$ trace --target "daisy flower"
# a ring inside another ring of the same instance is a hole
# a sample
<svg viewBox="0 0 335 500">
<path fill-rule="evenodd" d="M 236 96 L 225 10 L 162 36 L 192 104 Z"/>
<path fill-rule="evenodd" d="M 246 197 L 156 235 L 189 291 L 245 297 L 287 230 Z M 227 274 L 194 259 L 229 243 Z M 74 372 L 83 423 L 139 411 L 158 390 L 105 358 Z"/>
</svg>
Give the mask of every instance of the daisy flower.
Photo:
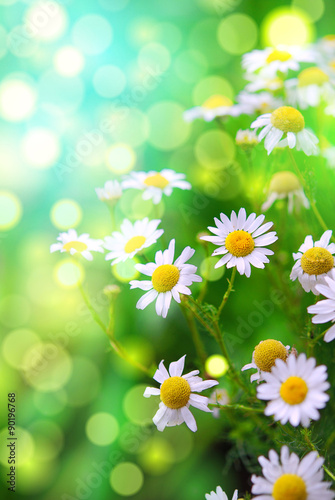
<svg viewBox="0 0 335 500">
<path fill-rule="evenodd" d="M 269 209 L 276 200 L 287 198 L 288 200 L 288 212 L 292 214 L 294 206 L 294 199 L 296 202 L 297 207 L 304 206 L 307 210 L 310 205 L 308 200 L 304 193 L 303 189 L 297 176 L 293 173 L 289 171 L 281 171 L 273 175 L 270 181 L 267 200 L 262 205 L 261 209 L 265 211 Z"/>
<path fill-rule="evenodd" d="M 253 352 L 252 358 L 252 362 L 242 367 L 241 371 L 251 369 L 255 369 L 258 371 L 252 375 L 251 374 L 250 381 L 252 382 L 256 380 L 260 381 L 264 380 L 263 376 L 263 372 L 269 373 L 275 364 L 276 360 L 279 359 L 286 361 L 289 351 L 290 346 L 285 346 L 279 341 L 272 339 L 268 339 L 260 342 L 255 348 Z"/>
<path fill-rule="evenodd" d="M 121 225 L 121 232 L 113 232 L 111 236 L 105 237 L 104 247 L 108 250 L 112 250 L 105 257 L 106 260 L 112 260 L 111 265 L 115 265 L 119 262 L 124 262 L 129 258 L 133 258 L 138 253 L 156 243 L 158 238 L 163 234 L 164 230 L 162 229 L 156 229 L 161 222 L 161 220 L 157 219 L 150 221 L 147 217 L 142 220 L 137 221 L 133 224 L 127 219 L 124 220 Z"/>
<path fill-rule="evenodd" d="M 103 188 L 95 188 L 96 193 L 98 197 L 101 201 L 105 202 L 111 205 L 114 205 L 117 200 L 122 196 L 122 188 L 120 183 L 116 180 L 111 180 L 106 182 Z"/>
<path fill-rule="evenodd" d="M 333 168 L 335 168 L 335 146 L 331 146 L 331 145 L 321 151 L 321 155 L 326 159 L 326 163 L 328 167 Z"/>
<path fill-rule="evenodd" d="M 252 493 L 256 495 L 253 499 L 266 500 L 332 500 L 335 494 L 330 490 L 331 484 L 323 481 L 323 471 L 322 467 L 324 460 L 316 451 L 309 452 L 300 462 L 298 456 L 294 453 L 290 454 L 287 446 L 281 447 L 280 461 L 278 455 L 274 450 L 270 450 L 268 458 L 260 456 L 258 460 L 262 468 L 263 477 L 259 477 L 252 475 L 251 479 L 253 483 L 252 489 Z"/>
<path fill-rule="evenodd" d="M 321 417 L 318 410 L 324 408 L 330 397 L 325 392 L 331 385 L 326 381 L 327 377 L 327 368 L 324 364 L 315 368 L 316 362 L 315 358 L 306 359 L 306 355 L 303 353 L 296 357 L 294 353 L 289 355 L 286 362 L 281 359 L 277 359 L 270 373 L 263 372 L 263 377 L 265 382 L 257 387 L 257 395 L 258 399 L 270 401 L 265 409 L 264 413 L 268 416 L 273 415 L 275 421 L 279 421 L 284 425 L 289 421 L 291 425 L 296 427 L 301 423 L 304 427 L 308 427 L 310 423 L 310 419 L 317 420 Z"/>
<path fill-rule="evenodd" d="M 300 247 L 298 253 L 293 253 L 293 257 L 295 261 L 290 277 L 292 281 L 298 279 L 303 288 L 307 292 L 311 291 L 316 295 L 320 295 L 316 288 L 316 285 L 325 284 L 325 277 L 328 276 L 333 277 L 335 245 L 334 243 L 329 243 L 332 234 L 332 230 L 326 230 L 323 234 L 320 240 L 313 243 L 313 239 L 311 235 L 306 236 L 304 242 Z"/>
<path fill-rule="evenodd" d="M 251 52 L 244 55 L 242 59 L 242 67 L 249 73 L 259 72 L 261 76 L 272 78 L 276 77 L 278 72 L 285 75 L 290 70 L 298 71 L 300 67 L 300 62 L 314 62 L 316 57 L 314 51 L 297 46 L 286 46 L 282 45 L 275 48 L 266 48 L 263 50 L 254 50 Z"/>
<path fill-rule="evenodd" d="M 269 78 L 263 77 L 258 74 L 254 74 L 246 74 L 245 77 L 249 82 L 245 87 L 245 90 L 250 93 L 259 92 L 257 91 L 264 90 L 275 94 L 280 91 L 284 88 L 284 83 L 282 79 L 278 76 L 273 78 Z"/>
<path fill-rule="evenodd" d="M 253 130 L 246 129 L 246 130 L 239 129 L 237 132 L 235 140 L 236 144 L 246 151 L 251 149 L 259 143 L 259 141 L 255 131 Z"/>
<path fill-rule="evenodd" d="M 209 404 L 219 404 L 223 406 L 230 403 L 229 402 L 230 400 L 227 391 L 224 389 L 215 389 L 211 394 L 209 400 Z M 220 408 L 214 407 L 212 413 L 214 418 L 219 418 L 220 414 Z"/>
<path fill-rule="evenodd" d="M 198 118 L 202 118 L 206 121 L 211 121 L 219 116 L 238 116 L 245 112 L 246 107 L 239 105 L 234 105 L 232 101 L 225 96 L 221 95 L 213 95 L 208 99 L 200 106 L 194 107 L 184 112 L 183 116 L 185 121 L 190 122 Z"/>
<path fill-rule="evenodd" d="M 326 300 L 322 300 L 313 305 L 309 306 L 306 310 L 311 314 L 316 314 L 312 319 L 312 323 L 319 324 L 326 323 L 330 321 L 335 322 L 335 281 L 329 277 L 325 276 L 325 285 L 316 285 L 317 291 L 326 297 Z M 334 325 L 328 329 L 324 337 L 324 341 L 328 343 L 335 339 L 335 325 Z"/>
<path fill-rule="evenodd" d="M 334 86 L 331 84 L 329 75 L 324 71 L 317 67 L 312 67 L 305 69 L 299 73 L 297 78 L 287 80 L 285 84 L 287 92 L 287 96 L 289 104 L 300 107 L 301 109 L 305 109 L 310 106 L 313 107 L 317 107 L 321 101 L 328 101 L 332 98 L 334 98 Z"/>
<path fill-rule="evenodd" d="M 52 253 L 56 251 L 67 252 L 71 254 L 71 255 L 80 254 L 87 260 L 93 260 L 92 251 L 104 253 L 102 246 L 103 245 L 103 241 L 99 239 L 97 240 L 91 239 L 87 233 L 78 236 L 76 231 L 73 229 L 71 229 L 67 232 L 60 233 L 57 239 L 59 243 L 52 244 L 50 247 L 50 252 Z"/>
<path fill-rule="evenodd" d="M 276 98 L 268 92 L 263 92 L 256 94 L 243 91 L 236 98 L 237 102 L 242 105 L 245 109 L 245 114 L 266 113 L 271 112 L 277 108 L 283 105 L 282 99 Z"/>
<path fill-rule="evenodd" d="M 312 132 L 305 128 L 305 121 L 303 115 L 295 108 L 288 106 L 281 106 L 271 113 L 267 113 L 260 116 L 251 124 L 251 128 L 257 128 L 264 127 L 258 137 L 259 141 L 265 137 L 265 141 L 264 145 L 269 155 L 276 146 L 282 147 L 287 146 L 291 149 L 295 147 L 299 150 L 304 151 L 306 155 L 318 154 L 318 147 L 315 145 L 320 141 Z"/>
<path fill-rule="evenodd" d="M 180 294 L 190 295 L 191 291 L 188 287 L 194 282 L 201 282 L 202 278 L 195 274 L 197 267 L 186 263 L 193 255 L 195 250 L 187 246 L 173 264 L 175 248 L 175 240 L 172 239 L 167 250 L 156 252 L 155 259 L 155 263 L 141 264 L 136 264 L 135 268 L 142 273 L 151 277 L 151 281 L 142 281 L 134 280 L 130 281 L 131 289 L 138 288 L 147 291 L 139 300 L 136 305 L 137 308 L 142 310 L 156 299 L 156 313 L 164 318 L 166 317 L 173 297 L 176 302 L 181 303 Z"/>
<path fill-rule="evenodd" d="M 220 247 L 213 252 L 212 256 L 224 255 L 216 264 L 215 269 L 226 264 L 228 268 L 236 266 L 239 273 L 250 278 L 251 270 L 251 264 L 255 267 L 264 269 L 264 264 L 270 262 L 266 255 L 272 255 L 273 251 L 262 247 L 273 243 L 278 239 L 274 231 L 264 235 L 272 226 L 273 222 L 268 222 L 263 225 L 262 224 L 266 216 L 262 215 L 256 217 L 256 213 L 252 213 L 247 219 L 245 208 L 240 208 L 238 215 L 232 211 L 230 220 L 225 214 L 221 213 L 220 216 L 221 220 L 214 218 L 216 227 L 207 227 L 216 236 L 203 236 L 202 239 L 213 243 Z"/>
<path fill-rule="evenodd" d="M 132 172 L 123 180 L 122 185 L 123 189 L 130 188 L 142 190 L 143 192 L 142 198 L 146 200 L 152 199 L 153 204 L 158 204 L 161 200 L 163 194 L 170 196 L 172 192 L 173 188 L 187 189 L 191 189 L 191 184 L 185 180 L 185 174 L 177 173 L 170 169 L 164 169 L 160 172 L 155 171 L 143 172 Z"/>
<path fill-rule="evenodd" d="M 206 500 L 228 500 L 228 498 L 225 492 L 224 493 L 222 489 L 219 485 L 216 490 L 216 492 L 212 491 L 210 494 L 206 494 L 205 496 Z M 238 490 L 236 489 L 233 495 L 232 500 L 238 500 Z"/>
<path fill-rule="evenodd" d="M 195 370 L 182 376 L 186 354 L 177 361 L 170 363 L 169 372 L 165 367 L 163 361 L 161 361 L 158 368 L 153 377 L 160 384 L 160 388 L 147 387 L 144 393 L 144 397 L 149 397 L 153 395 L 159 395 L 161 400 L 158 410 L 153 419 L 153 421 L 159 431 L 163 431 L 166 426 L 174 426 L 179 425 L 185 422 L 191 431 L 195 432 L 197 429 L 196 421 L 189 408 L 190 405 L 203 411 L 208 412 L 212 412 L 208 407 L 208 398 L 194 393 L 200 392 L 218 384 L 216 380 L 203 380 L 198 375 L 200 370 Z"/>
</svg>

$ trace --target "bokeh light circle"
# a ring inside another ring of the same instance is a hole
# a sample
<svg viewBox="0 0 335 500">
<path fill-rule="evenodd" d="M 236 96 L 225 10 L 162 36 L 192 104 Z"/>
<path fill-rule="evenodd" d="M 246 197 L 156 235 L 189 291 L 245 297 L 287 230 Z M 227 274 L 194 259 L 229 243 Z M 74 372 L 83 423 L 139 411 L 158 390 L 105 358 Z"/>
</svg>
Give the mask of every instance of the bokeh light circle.
<svg viewBox="0 0 335 500">
<path fill-rule="evenodd" d="M 210 76 L 201 80 L 196 86 L 193 92 L 193 100 L 196 105 L 202 105 L 207 99 L 213 95 L 223 95 L 227 97 L 233 101 L 235 93 L 234 90 L 229 81 L 222 77 L 214 76 Z"/>
<path fill-rule="evenodd" d="M 32 128 L 25 135 L 22 142 L 22 151 L 25 161 L 31 166 L 38 169 L 44 169 L 49 168 L 55 164 L 60 154 L 60 144 L 57 135 L 51 130 L 43 128 Z"/>
<path fill-rule="evenodd" d="M 20 201 L 17 196 L 10 192 L 4 191 L 0 191 L 0 231 L 6 231 L 12 228 L 17 225 L 21 218 L 22 214 L 22 206 Z"/>
<path fill-rule="evenodd" d="M 160 475 L 166 473 L 172 466 L 175 459 L 175 453 L 172 443 L 165 438 L 160 436 L 155 436 L 148 439 L 144 444 L 139 454 L 139 463 L 147 473 L 154 475 Z"/>
<path fill-rule="evenodd" d="M 64 410 L 67 402 L 66 394 L 64 390 L 60 389 L 61 390 L 50 393 L 45 393 L 36 391 L 33 396 L 33 400 L 36 407 L 41 414 L 48 416 L 52 416 L 57 414 Z"/>
<path fill-rule="evenodd" d="M 97 93 L 103 97 L 108 98 L 112 98 L 117 96 L 122 93 L 126 85 L 126 78 L 124 73 L 119 67 L 111 65 L 104 65 L 99 68 L 95 73 L 93 79 L 93 84 L 95 89 Z"/>
<path fill-rule="evenodd" d="M 101 386 L 101 379 L 98 367 L 88 358 L 81 356 L 75 356 L 72 358 L 73 368 L 71 376 L 65 388 L 68 400 L 68 405 L 74 407 L 81 407 L 86 405 L 96 398 Z"/>
<path fill-rule="evenodd" d="M 65 114 L 69 111 L 74 111 L 79 107 L 82 101 L 84 93 L 84 85 L 82 79 L 78 76 L 70 78 L 59 74 L 53 69 L 44 73 L 43 73 L 39 81 L 39 95 L 41 106 L 48 110 L 54 110 L 54 113 L 58 115 Z"/>
<path fill-rule="evenodd" d="M 110 476 L 110 483 L 115 492 L 122 496 L 129 496 L 133 495 L 138 492 L 142 488 L 144 480 L 143 473 L 141 469 L 135 464 L 130 462 L 123 462 L 116 465 L 113 469 Z"/>
<path fill-rule="evenodd" d="M 40 343 L 40 339 L 38 335 L 31 330 L 23 329 L 14 330 L 7 334 L 3 341 L 2 346 L 2 352 L 3 356 L 7 363 L 15 368 L 20 369 L 23 367 L 23 361 L 26 351 L 32 348 L 36 345 Z M 15 346 L 15 349 L 12 347 Z"/>
<path fill-rule="evenodd" d="M 221 355 L 213 355 L 206 359 L 205 366 L 206 372 L 212 377 L 216 378 L 221 377 L 228 371 L 229 367 L 229 365 L 226 359 Z"/>
<path fill-rule="evenodd" d="M 308 2 L 305 0 L 292 0 L 292 7 L 300 9 L 306 12 L 312 21 L 315 22 L 319 20 L 323 15 L 325 10 L 325 5 L 324 0 L 313 0 L 312 2 Z"/>
<path fill-rule="evenodd" d="M 174 64 L 174 68 L 177 75 L 183 82 L 190 83 L 197 82 L 206 74 L 208 67 L 207 61 L 203 55 L 199 51 L 193 50 L 187 50 L 182 52 L 176 56 Z"/>
<path fill-rule="evenodd" d="M 149 43 L 142 48 L 139 53 L 138 60 L 139 66 L 143 68 L 146 72 L 155 71 L 159 68 L 159 72 L 162 73 L 168 69 L 171 63 L 171 59 L 169 51 L 162 45 L 158 43 Z"/>
<path fill-rule="evenodd" d="M 45 419 L 35 420 L 29 427 L 29 430 L 34 440 L 36 449 L 35 455 L 37 455 L 41 461 L 50 461 L 57 457 L 63 446 L 64 440 L 63 433 L 59 425 L 52 421 Z"/>
<path fill-rule="evenodd" d="M 183 114 L 184 108 L 176 102 L 170 101 L 163 101 L 153 105 L 149 110 L 147 114 L 150 122 L 150 134 L 148 140 L 156 149 L 167 151 L 177 148 L 187 141 L 189 137 L 191 129 L 190 124 L 183 120 Z"/>
<path fill-rule="evenodd" d="M 264 19 L 261 28 L 263 41 L 264 45 L 275 46 L 282 44 L 287 45 L 304 45 L 312 41 L 314 34 L 314 29 L 310 19 L 306 12 L 301 10 L 288 7 L 279 8 L 272 10 Z"/>
<path fill-rule="evenodd" d="M 134 166 L 136 161 L 136 155 L 133 149 L 129 145 L 121 143 L 118 143 L 109 148 L 107 152 L 107 165 L 111 171 L 117 174 L 124 174 L 130 172 Z"/>
<path fill-rule="evenodd" d="M 124 262 L 120 262 L 112 266 L 112 272 L 115 277 L 121 282 L 123 282 L 128 283 L 130 280 L 138 278 L 139 274 L 139 273 L 135 268 L 135 264 L 139 262 L 135 259 L 128 259 Z"/>
<path fill-rule="evenodd" d="M 128 144 L 133 147 L 136 147 L 141 145 L 148 139 L 150 126 L 148 118 L 143 112 L 136 108 L 122 107 L 114 111 L 110 117 L 111 135 L 115 142 L 124 143 Z"/>
<path fill-rule="evenodd" d="M 206 132 L 199 137 L 196 143 L 195 150 L 196 157 L 202 166 L 208 169 L 215 170 L 219 170 L 225 168 L 231 164 L 235 157 L 236 150 L 234 141 L 229 134 L 224 131 L 214 129 Z"/>
<path fill-rule="evenodd" d="M 136 385 L 128 390 L 123 400 L 123 409 L 125 414 L 130 421 L 138 425 L 142 425 L 152 419 L 153 414 L 155 414 L 158 408 L 159 399 L 154 397 L 150 398 L 144 398 L 143 395 L 145 390 L 147 386 L 143 384 Z"/>
<path fill-rule="evenodd" d="M 80 283 L 81 283 L 84 277 L 84 270 L 81 264 L 71 259 L 67 259 L 57 263 L 54 270 L 54 277 L 57 283 L 64 287 L 69 288 L 76 287 Z"/>
<path fill-rule="evenodd" d="M 52 0 L 41 0 L 32 4 L 25 14 L 25 23 L 29 30 L 29 35 L 33 38 L 46 42 L 50 41 L 51 42 L 59 38 L 64 32 L 67 26 L 68 21 L 66 11 L 59 3 Z"/>
<path fill-rule="evenodd" d="M 72 36 L 74 44 L 83 52 L 88 55 L 96 55 L 105 51 L 110 45 L 112 41 L 112 29 L 108 21 L 102 16 L 95 14 L 89 14 L 80 18 L 75 24 L 72 31 Z"/>
<path fill-rule="evenodd" d="M 82 218 L 82 212 L 81 208 L 77 202 L 73 200 L 69 199 L 62 199 L 57 202 L 53 205 L 51 210 L 50 215 L 51 220 L 55 227 L 66 230 L 71 228 L 75 228 L 80 222 Z"/>
<path fill-rule="evenodd" d="M 256 22 L 248 15 L 239 13 L 237 14 L 233 14 L 226 17 L 220 22 L 217 33 L 219 43 L 224 50 L 229 53 L 235 55 L 239 55 L 251 50 L 256 46 L 258 37 L 258 30 Z"/>
<path fill-rule="evenodd" d="M 100 412 L 95 414 L 90 417 L 86 423 L 86 434 L 89 440 L 94 444 L 101 446 L 105 446 L 109 445 L 114 442 L 118 435 L 119 431 L 119 426 L 117 421 L 115 417 L 108 413 L 104 412 Z"/>
<path fill-rule="evenodd" d="M 36 93 L 31 85 L 24 81 L 16 78 L 8 77 L 0 84 L 0 114 L 6 121 L 19 122 L 25 120 L 31 116 L 35 110 L 36 98 Z"/>
<path fill-rule="evenodd" d="M 216 269 L 215 270 L 215 266 L 220 259 L 220 258 L 215 257 L 211 256 L 206 258 L 201 262 L 200 267 L 200 273 L 202 277 L 208 281 L 216 281 L 222 278 L 223 275 L 225 271 L 225 266 L 222 266 Z"/>
<path fill-rule="evenodd" d="M 84 69 L 85 60 L 82 54 L 76 47 L 70 46 L 64 46 L 57 51 L 54 57 L 54 66 L 57 72 L 61 75 L 67 77 L 73 77 L 78 75 Z"/>
<path fill-rule="evenodd" d="M 15 462 L 15 466 L 21 466 L 27 462 L 31 459 L 34 453 L 35 448 L 35 444 L 32 435 L 26 430 L 20 426 L 15 425 L 15 436 L 18 444 L 16 447 Z M 8 428 L 0 430 L 0 442 L 2 445 L 0 448 L 0 463 L 4 465 L 8 469 L 8 458 L 10 449 L 5 445 L 9 444 L 8 437 Z M 19 453 L 18 451 L 18 447 L 19 445 Z"/>
<path fill-rule="evenodd" d="M 56 391 L 65 385 L 71 375 L 72 369 L 72 361 L 70 356 L 67 351 L 58 345 L 49 342 L 45 342 L 34 345 L 26 351 L 22 365 L 22 369 L 25 380 L 36 389 L 43 392 Z"/>
</svg>

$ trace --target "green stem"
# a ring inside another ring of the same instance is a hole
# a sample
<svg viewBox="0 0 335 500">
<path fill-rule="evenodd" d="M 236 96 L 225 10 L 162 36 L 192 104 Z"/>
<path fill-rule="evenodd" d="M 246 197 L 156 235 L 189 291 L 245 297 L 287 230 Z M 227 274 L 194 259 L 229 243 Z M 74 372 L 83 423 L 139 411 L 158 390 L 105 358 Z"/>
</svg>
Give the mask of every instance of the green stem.
<svg viewBox="0 0 335 500">
<path fill-rule="evenodd" d="M 322 338 L 323 338 L 325 334 L 326 334 L 329 329 L 329 328 L 325 330 L 318 335 L 318 336 L 311 340 L 312 343 L 315 344 Z"/>
<path fill-rule="evenodd" d="M 303 435 L 305 440 L 309 447 L 312 451 L 316 451 L 319 455 L 319 451 L 318 450 L 312 441 L 310 440 L 307 429 L 303 429 L 302 432 Z M 325 471 L 333 481 L 335 481 L 335 477 L 334 473 L 329 470 L 324 464 L 323 467 L 323 468 Z"/>
<path fill-rule="evenodd" d="M 182 302 L 180 305 L 186 320 L 191 333 L 193 342 L 197 353 L 198 357 L 204 367 L 204 365 L 208 357 L 203 343 L 199 333 L 193 316 L 189 312 L 189 311 Z"/>
<path fill-rule="evenodd" d="M 259 413 L 263 413 L 265 409 L 261 408 L 256 408 L 248 407 L 243 405 L 237 404 L 229 404 L 221 405 L 217 403 L 210 403 L 207 405 L 215 408 L 226 409 L 242 410 L 245 411 L 249 411 Z"/>
<path fill-rule="evenodd" d="M 110 207 L 110 211 L 112 226 L 112 231 L 115 231 L 117 228 L 116 224 L 115 211 L 115 205 L 114 205 Z"/>
<path fill-rule="evenodd" d="M 222 310 L 226 303 L 233 288 L 234 281 L 236 276 L 236 267 L 234 267 L 232 271 L 231 278 L 228 282 L 229 284 L 227 289 L 224 295 L 221 303 L 218 309 L 217 316 L 219 318 L 221 314 Z"/>
</svg>

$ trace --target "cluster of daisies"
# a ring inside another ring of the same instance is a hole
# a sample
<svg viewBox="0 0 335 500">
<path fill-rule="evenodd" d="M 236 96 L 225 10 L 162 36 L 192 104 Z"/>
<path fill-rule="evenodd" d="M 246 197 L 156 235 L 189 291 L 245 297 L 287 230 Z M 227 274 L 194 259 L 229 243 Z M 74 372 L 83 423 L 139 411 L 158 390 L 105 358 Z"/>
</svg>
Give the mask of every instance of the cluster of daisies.
<svg viewBox="0 0 335 500">
<path fill-rule="evenodd" d="M 244 55 L 242 61 L 246 83 L 245 88 L 236 96 L 235 101 L 224 95 L 213 95 L 200 105 L 185 111 L 184 120 L 189 121 L 199 118 L 209 121 L 231 117 L 235 118 L 243 115 L 256 116 L 247 130 L 238 130 L 235 142 L 243 148 L 254 147 L 264 139 L 264 145 L 269 155 L 276 148 L 288 147 L 303 151 L 307 155 L 317 155 L 319 151 L 319 140 L 311 129 L 306 127 L 304 113 L 305 109 L 319 107 L 328 115 L 335 116 L 335 44 L 332 36 L 326 36 L 315 43 L 304 47 L 283 45 L 253 51 Z M 331 167 L 335 167 L 335 147 L 324 141 L 322 153 Z"/>
</svg>

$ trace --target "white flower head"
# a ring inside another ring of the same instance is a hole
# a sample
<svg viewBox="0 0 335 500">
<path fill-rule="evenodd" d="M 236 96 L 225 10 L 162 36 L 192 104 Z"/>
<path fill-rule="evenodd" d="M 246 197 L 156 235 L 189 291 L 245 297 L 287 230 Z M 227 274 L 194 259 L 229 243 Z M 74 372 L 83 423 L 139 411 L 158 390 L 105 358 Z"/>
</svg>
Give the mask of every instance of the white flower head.
<svg viewBox="0 0 335 500">
<path fill-rule="evenodd" d="M 256 380 L 259 382 L 264 380 L 263 375 L 264 371 L 265 372 L 269 373 L 275 364 L 276 360 L 279 359 L 286 361 L 289 351 L 290 346 L 285 346 L 279 341 L 272 339 L 268 339 L 264 341 L 261 341 L 255 348 L 253 352 L 252 358 L 252 362 L 242 367 L 241 371 L 251 369 L 255 369 L 258 371 L 252 375 L 251 374 L 250 381 L 252 382 Z"/>
<path fill-rule="evenodd" d="M 290 106 L 281 106 L 271 113 L 267 113 L 260 116 L 251 124 L 251 128 L 263 128 L 258 137 L 259 141 L 265 138 L 264 146 L 269 155 L 276 146 L 283 147 L 287 146 L 291 149 L 296 147 L 297 150 L 301 150 L 308 156 L 313 155 L 317 155 L 319 151 L 317 144 L 319 140 L 312 132 L 305 128 L 305 121 L 303 115 L 296 109 Z"/>
<path fill-rule="evenodd" d="M 103 188 L 95 188 L 95 190 L 99 199 L 104 202 L 109 203 L 107 204 L 113 205 L 121 198 L 122 194 L 122 187 L 120 183 L 116 180 L 111 180 L 106 182 Z"/>
<path fill-rule="evenodd" d="M 245 86 L 245 90 L 250 93 L 259 92 L 257 91 L 264 90 L 275 94 L 284 88 L 284 83 L 282 79 L 278 76 L 273 78 L 269 78 L 263 77 L 258 74 L 251 73 L 244 76 L 250 82 Z"/>
<path fill-rule="evenodd" d="M 206 494 L 205 497 L 206 500 L 229 500 L 227 495 L 226 494 L 219 485 L 216 489 L 216 492 L 212 491 L 210 494 Z M 232 500 L 238 500 L 238 490 L 236 489 L 233 495 Z"/>
<path fill-rule="evenodd" d="M 279 74 L 287 74 L 289 70 L 298 71 L 300 67 L 300 62 L 314 62 L 316 58 L 315 52 L 309 49 L 297 46 L 290 46 L 280 45 L 275 48 L 266 48 L 262 50 L 254 50 L 251 52 L 244 55 L 242 59 L 242 67 L 249 73 L 259 72 L 261 76 L 269 78 L 274 78 Z"/>
<path fill-rule="evenodd" d="M 117 231 L 112 233 L 112 236 L 106 236 L 104 246 L 107 250 L 111 250 L 105 257 L 106 260 L 112 260 L 111 265 L 115 265 L 119 262 L 124 262 L 129 258 L 133 258 L 138 253 L 154 244 L 164 231 L 163 229 L 156 229 L 161 222 L 161 220 L 157 219 L 150 221 L 147 217 L 142 220 L 138 220 L 133 224 L 127 219 L 124 220 L 121 225 L 120 232 Z"/>
<path fill-rule="evenodd" d="M 102 247 L 103 241 L 99 239 L 97 240 L 91 239 L 87 233 L 78 236 L 76 231 L 74 229 L 70 229 L 66 232 L 60 233 L 57 239 L 59 243 L 52 244 L 50 247 L 50 252 L 60 251 L 61 253 L 66 252 L 70 253 L 70 255 L 81 254 L 86 260 L 93 260 L 92 251 L 97 252 L 104 253 L 104 249 Z"/>
<path fill-rule="evenodd" d="M 287 171 L 281 171 L 274 174 L 271 179 L 268 190 L 268 198 L 262 205 L 261 209 L 265 211 L 269 209 L 276 200 L 287 198 L 288 200 L 288 212 L 292 214 L 295 201 L 297 208 L 304 206 L 307 210 L 310 205 L 308 200 L 304 193 L 303 189 L 297 176 L 293 172 Z"/>
<path fill-rule="evenodd" d="M 329 102 L 330 100 L 335 98 L 334 86 L 330 79 L 329 74 L 317 66 L 305 69 L 298 74 L 297 78 L 287 80 L 285 84 L 287 92 L 288 103 L 293 106 L 297 106 L 302 109 L 305 109 L 309 107 L 317 107 L 322 101 Z"/>
<path fill-rule="evenodd" d="M 332 500 L 335 494 L 330 490 L 331 484 L 323 481 L 323 471 L 322 466 L 325 460 L 315 451 L 310 452 L 300 461 L 298 456 L 294 453 L 290 454 L 287 445 L 281 448 L 280 460 L 278 455 L 274 450 L 270 450 L 268 458 L 261 456 L 258 459 L 262 469 L 263 477 L 259 477 L 252 475 L 251 479 L 253 483 L 252 490 L 254 500 Z"/>
<path fill-rule="evenodd" d="M 262 226 L 265 216 L 261 215 L 257 217 L 255 213 L 250 214 L 247 219 L 245 209 L 241 208 L 237 216 L 233 210 L 230 219 L 223 213 L 220 214 L 220 219 L 214 218 L 216 227 L 207 227 L 216 236 L 203 236 L 202 239 L 213 243 L 219 246 L 212 254 L 213 256 L 222 255 L 224 256 L 216 263 L 215 268 L 225 265 L 229 268 L 236 266 L 239 273 L 250 278 L 251 270 L 251 265 L 258 268 L 264 268 L 264 264 L 270 262 L 266 255 L 272 255 L 273 251 L 262 246 L 274 243 L 278 238 L 275 231 L 264 234 L 272 227 L 273 223 L 269 221 Z"/>
<path fill-rule="evenodd" d="M 239 129 L 237 132 L 235 140 L 236 144 L 242 148 L 244 150 L 249 150 L 253 148 L 254 146 L 258 145 L 259 141 L 256 132 L 253 130 L 246 129 L 246 130 Z"/>
<path fill-rule="evenodd" d="M 297 278 L 305 291 L 308 292 L 312 291 L 316 295 L 320 295 L 315 285 L 325 284 L 325 277 L 328 276 L 332 277 L 334 270 L 334 263 L 335 243 L 329 243 L 332 234 L 332 230 L 328 230 L 323 233 L 320 240 L 314 243 L 311 235 L 306 236 L 304 242 L 300 247 L 298 253 L 293 253 L 293 257 L 296 262 L 293 267 L 290 276 L 291 280 L 296 280 Z"/>
<path fill-rule="evenodd" d="M 193 255 L 195 250 L 188 246 L 184 249 L 179 257 L 174 261 L 175 244 L 175 240 L 172 239 L 167 250 L 156 252 L 155 259 L 155 263 L 141 264 L 136 264 L 135 268 L 142 273 L 151 277 L 151 281 L 142 281 L 134 280 L 130 281 L 131 289 L 138 288 L 147 291 L 139 300 L 135 306 L 139 309 L 143 309 L 156 299 L 156 313 L 164 318 L 166 317 L 173 297 L 177 303 L 181 302 L 180 294 L 190 295 L 191 291 L 188 287 L 194 282 L 201 282 L 202 278 L 195 274 L 197 267 L 186 263 Z"/>
<path fill-rule="evenodd" d="M 185 174 L 176 172 L 170 169 L 164 169 L 160 172 L 155 171 L 143 172 L 131 172 L 128 177 L 127 175 L 122 182 L 122 188 L 125 189 L 130 188 L 142 190 L 143 192 L 142 198 L 146 200 L 152 199 L 153 204 L 158 204 L 161 200 L 163 194 L 169 196 L 172 194 L 173 188 L 187 189 L 187 190 L 191 189 L 191 184 L 185 180 Z"/>
<path fill-rule="evenodd" d="M 166 426 L 174 426 L 179 425 L 185 422 L 191 431 L 195 432 L 197 429 L 196 421 L 188 406 L 192 406 L 206 412 L 212 412 L 208 407 L 208 398 L 194 393 L 201 392 L 218 384 L 216 380 L 203 380 L 198 375 L 200 370 L 194 370 L 187 374 L 182 375 L 184 368 L 186 354 L 177 361 L 170 363 L 169 372 L 165 367 L 163 361 L 161 361 L 158 368 L 153 377 L 158 382 L 161 384 L 159 389 L 150 387 L 147 387 L 144 393 L 144 397 L 149 397 L 153 395 L 159 395 L 161 400 L 158 410 L 153 419 L 153 421 L 159 431 L 163 431 Z"/>
<path fill-rule="evenodd" d="M 301 424 L 305 427 L 309 427 L 310 419 L 317 420 L 321 417 L 318 410 L 325 407 L 329 397 L 325 392 L 331 385 L 326 381 L 327 377 L 327 368 L 324 364 L 315 368 L 316 362 L 315 358 L 306 359 L 306 355 L 303 353 L 296 357 L 295 354 L 290 354 L 286 362 L 281 359 L 277 359 L 270 373 L 263 372 L 263 376 L 265 383 L 260 384 L 257 388 L 257 397 L 262 400 L 270 401 L 264 411 L 267 416 L 273 415 L 275 421 L 280 421 L 284 426 L 288 421 L 295 427 Z"/>
<path fill-rule="evenodd" d="M 326 297 L 327 299 L 318 301 L 317 303 L 308 307 L 307 310 L 310 314 L 316 314 L 312 319 L 312 323 L 317 324 L 321 324 L 326 323 L 330 321 L 334 323 L 335 321 L 335 280 L 327 276 L 324 278 L 325 284 L 323 285 L 316 285 L 316 290 L 320 293 Z M 328 343 L 335 339 L 335 325 L 334 325 L 328 329 L 324 337 L 324 341 Z"/>
<path fill-rule="evenodd" d="M 331 145 L 321 151 L 322 156 L 326 159 L 326 162 L 327 166 L 334 170 L 335 166 L 335 146 L 331 146 Z"/>
<path fill-rule="evenodd" d="M 219 404 L 223 406 L 227 404 L 229 404 L 230 399 L 228 393 L 225 389 L 215 389 L 211 394 L 209 399 L 209 403 L 215 404 Z M 220 414 L 220 408 L 214 407 L 212 413 L 214 418 L 219 418 Z"/>
<path fill-rule="evenodd" d="M 245 113 L 250 115 L 255 113 L 259 113 L 264 114 L 272 111 L 283 105 L 282 99 L 276 98 L 269 92 L 251 93 L 243 91 L 236 98 L 237 102 L 242 105 L 245 109 Z"/>
<path fill-rule="evenodd" d="M 209 98 L 200 106 L 193 107 L 188 110 L 184 112 L 183 116 L 185 121 L 190 122 L 198 118 L 204 119 L 206 121 L 212 121 L 217 117 L 228 116 L 232 116 L 236 117 L 246 112 L 247 108 L 246 106 L 239 104 L 234 104 L 228 97 L 221 95 L 214 95 Z"/>
</svg>

